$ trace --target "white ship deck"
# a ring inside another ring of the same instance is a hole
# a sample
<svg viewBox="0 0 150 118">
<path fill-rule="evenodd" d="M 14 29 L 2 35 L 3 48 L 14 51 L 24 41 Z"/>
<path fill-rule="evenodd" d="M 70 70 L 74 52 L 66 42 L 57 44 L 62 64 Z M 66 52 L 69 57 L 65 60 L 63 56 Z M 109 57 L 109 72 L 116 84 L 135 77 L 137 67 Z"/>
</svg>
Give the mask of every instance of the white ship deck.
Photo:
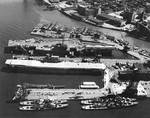
<svg viewBox="0 0 150 118">
<path fill-rule="evenodd" d="M 35 60 L 29 60 L 13 59 L 7 59 L 5 63 L 6 65 L 19 66 L 33 67 L 40 68 L 53 68 L 68 69 L 96 69 L 105 70 L 106 67 L 105 64 L 101 63 L 87 63 L 77 62 L 79 63 L 73 62 L 65 62 L 53 63 L 43 62 Z"/>
</svg>

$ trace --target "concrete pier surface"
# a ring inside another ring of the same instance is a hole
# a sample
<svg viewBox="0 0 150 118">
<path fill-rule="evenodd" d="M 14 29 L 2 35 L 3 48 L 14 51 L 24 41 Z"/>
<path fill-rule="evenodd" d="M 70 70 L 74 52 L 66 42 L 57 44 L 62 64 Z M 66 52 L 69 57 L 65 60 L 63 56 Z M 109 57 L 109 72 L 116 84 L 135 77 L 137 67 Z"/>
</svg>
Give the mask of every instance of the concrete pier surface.
<svg viewBox="0 0 150 118">
<path fill-rule="evenodd" d="M 100 59 L 100 62 L 104 63 L 106 66 L 111 67 L 111 66 L 116 64 L 117 63 L 125 64 L 128 63 L 132 64 L 137 63 L 141 63 L 142 65 L 143 61 L 139 60 L 123 59 Z"/>
<path fill-rule="evenodd" d="M 57 100 L 65 99 L 69 100 L 80 99 L 91 99 L 99 97 L 102 97 L 108 95 L 108 91 L 105 89 L 28 89 L 26 90 L 30 92 L 29 93 L 26 97 L 25 95 L 25 99 L 30 100 L 44 99 Z"/>
<path fill-rule="evenodd" d="M 18 85 L 19 87 L 18 89 L 19 91 L 15 93 L 19 93 L 20 94 L 19 90 L 25 91 L 20 95 L 21 101 L 22 99 L 29 100 L 37 100 L 42 99 L 47 100 L 45 99 L 54 100 L 60 100 L 64 99 L 69 100 L 77 100 L 88 99 L 92 99 L 101 97 L 105 97 L 109 95 L 115 95 L 120 94 L 125 91 L 128 85 L 128 83 L 127 82 L 123 82 L 120 84 L 109 81 L 114 77 L 114 73 L 115 75 L 116 73 L 108 69 L 106 69 L 105 72 L 103 79 L 104 85 L 104 87 L 99 89 L 91 89 L 71 88 L 48 88 L 34 87 Z M 16 95 L 17 97 L 17 94 Z"/>
</svg>

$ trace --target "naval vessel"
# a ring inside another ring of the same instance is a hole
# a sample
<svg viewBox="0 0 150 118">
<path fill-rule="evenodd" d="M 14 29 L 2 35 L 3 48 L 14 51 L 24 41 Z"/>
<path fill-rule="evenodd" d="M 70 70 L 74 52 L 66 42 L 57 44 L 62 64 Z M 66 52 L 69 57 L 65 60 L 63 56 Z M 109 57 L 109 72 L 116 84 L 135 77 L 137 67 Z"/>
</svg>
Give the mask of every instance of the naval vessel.
<svg viewBox="0 0 150 118">
<path fill-rule="evenodd" d="M 50 73 L 57 74 L 55 73 L 66 74 L 90 74 L 99 75 L 103 74 L 106 67 L 105 64 L 101 63 L 97 63 L 81 62 L 71 62 L 67 61 L 53 62 L 49 62 L 37 60 L 31 60 L 15 59 L 7 59 L 5 63 L 7 66 L 7 68 L 17 72 L 29 72 L 46 73 Z"/>
</svg>

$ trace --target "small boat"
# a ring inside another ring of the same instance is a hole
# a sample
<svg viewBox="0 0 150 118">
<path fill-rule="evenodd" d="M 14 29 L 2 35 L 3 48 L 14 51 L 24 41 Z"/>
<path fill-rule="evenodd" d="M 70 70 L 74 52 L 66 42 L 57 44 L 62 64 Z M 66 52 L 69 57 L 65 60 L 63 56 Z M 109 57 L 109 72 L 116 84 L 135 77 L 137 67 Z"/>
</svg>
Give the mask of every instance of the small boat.
<svg viewBox="0 0 150 118">
<path fill-rule="evenodd" d="M 49 103 L 51 104 L 46 104 L 43 106 L 39 106 L 40 108 L 40 110 L 51 110 L 60 109 L 68 107 L 68 104 L 67 103 L 61 104 Z"/>
<path fill-rule="evenodd" d="M 65 108 L 69 106 L 68 104 L 55 104 L 54 109 L 58 109 Z"/>
<path fill-rule="evenodd" d="M 41 99 L 37 100 L 32 100 L 20 101 L 20 105 L 30 106 L 31 105 L 40 105 L 45 103 L 45 100 L 44 99 Z"/>
<path fill-rule="evenodd" d="M 34 111 L 39 110 L 41 109 L 35 106 L 21 106 L 20 105 L 19 110 L 24 111 Z"/>
<path fill-rule="evenodd" d="M 81 102 L 81 104 L 90 105 L 95 103 L 99 103 L 104 102 L 104 100 L 99 98 L 100 99 L 96 99 L 86 100 L 81 100 L 80 104 Z"/>
<path fill-rule="evenodd" d="M 109 109 L 105 106 L 101 106 L 91 105 L 85 105 L 81 107 L 81 109 L 86 110 L 104 110 Z"/>
<path fill-rule="evenodd" d="M 92 105 L 93 103 L 93 101 L 86 100 L 82 100 L 80 103 L 84 105 Z"/>
<path fill-rule="evenodd" d="M 64 99 L 65 100 L 52 100 L 51 103 L 57 104 L 61 104 L 69 102 L 68 101 Z"/>
<path fill-rule="evenodd" d="M 134 101 L 136 102 L 129 102 L 122 105 L 124 107 L 129 107 L 134 106 L 138 104 L 138 102 Z"/>
<path fill-rule="evenodd" d="M 30 106 L 36 104 L 38 102 L 31 100 L 27 101 L 22 101 L 21 100 L 20 105 Z"/>
<path fill-rule="evenodd" d="M 138 99 L 134 98 L 126 98 L 126 101 L 128 101 L 134 102 Z"/>
</svg>

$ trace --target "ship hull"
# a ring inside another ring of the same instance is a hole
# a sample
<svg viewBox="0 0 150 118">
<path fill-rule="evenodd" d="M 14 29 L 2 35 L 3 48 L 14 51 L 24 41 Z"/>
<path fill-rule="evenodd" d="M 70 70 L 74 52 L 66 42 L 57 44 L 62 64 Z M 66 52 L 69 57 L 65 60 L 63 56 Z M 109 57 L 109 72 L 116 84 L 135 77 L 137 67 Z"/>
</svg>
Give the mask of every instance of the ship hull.
<svg viewBox="0 0 150 118">
<path fill-rule="evenodd" d="M 97 69 L 85 69 L 73 68 L 75 69 L 69 68 L 50 68 L 52 67 L 46 68 L 31 67 L 25 66 L 18 66 L 6 65 L 3 69 L 4 72 L 8 72 L 23 73 L 30 73 L 45 74 L 72 74 L 87 75 L 94 75 L 96 76 L 103 75 L 104 71 L 105 70 Z"/>
</svg>

